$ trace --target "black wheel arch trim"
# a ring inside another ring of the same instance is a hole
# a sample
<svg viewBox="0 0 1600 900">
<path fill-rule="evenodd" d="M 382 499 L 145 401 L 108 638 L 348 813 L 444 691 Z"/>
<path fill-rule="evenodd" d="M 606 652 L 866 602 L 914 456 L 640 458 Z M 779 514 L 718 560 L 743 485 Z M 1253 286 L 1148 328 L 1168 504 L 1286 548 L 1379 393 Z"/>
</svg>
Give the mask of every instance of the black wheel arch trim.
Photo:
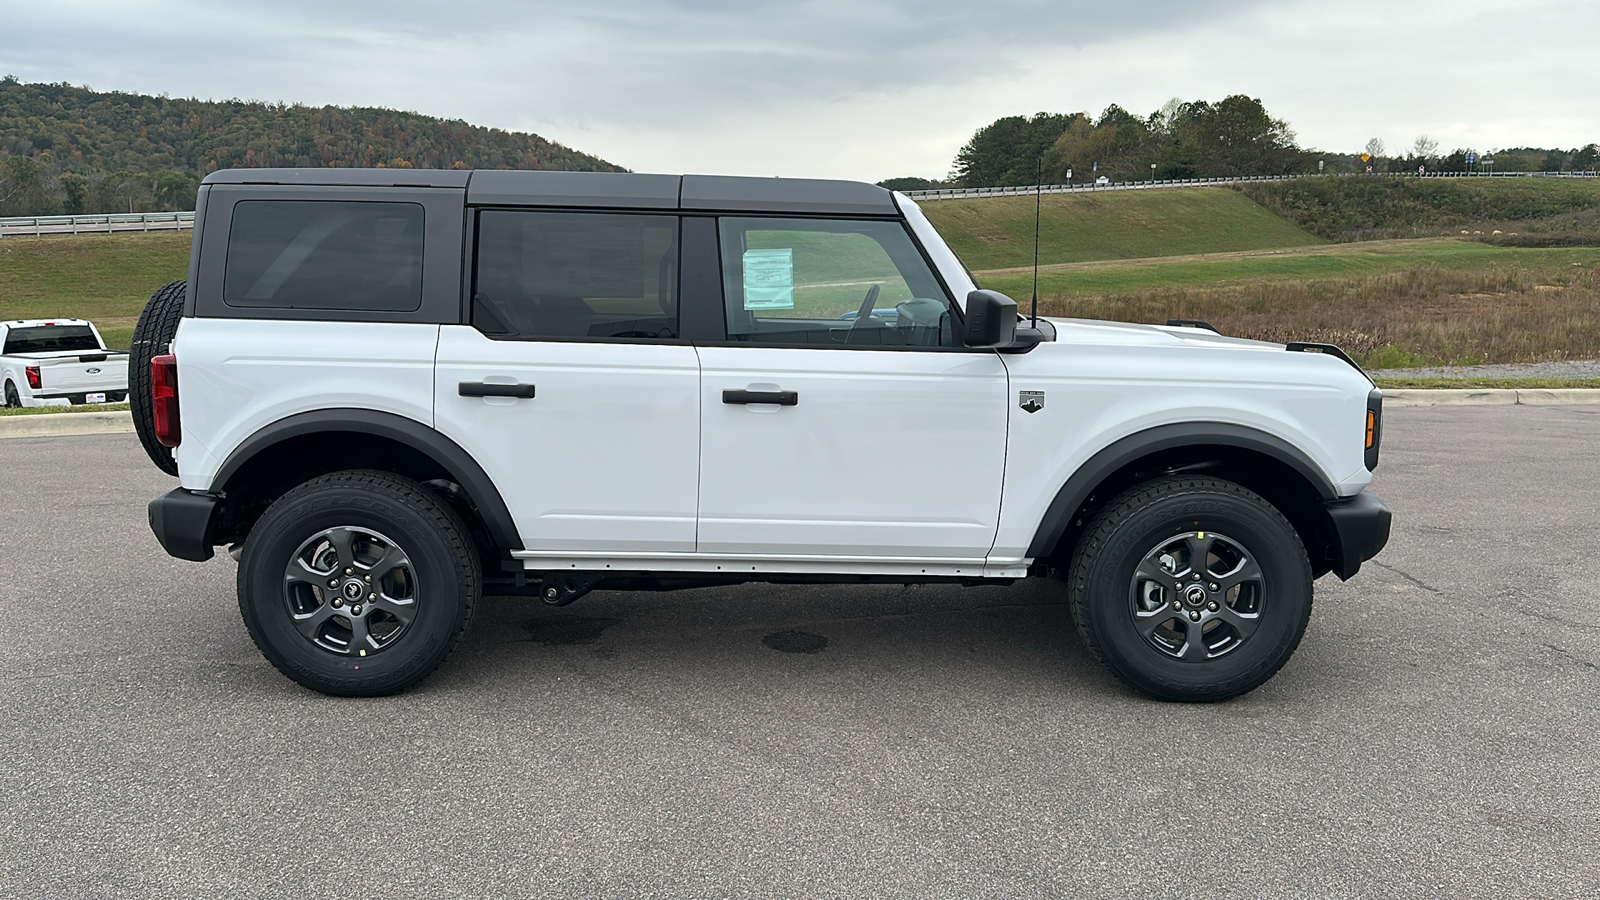
<svg viewBox="0 0 1600 900">
<path fill-rule="evenodd" d="M 289 416 L 263 427 L 242 442 L 229 454 L 212 481 L 212 491 L 224 493 L 230 480 L 255 456 L 288 439 L 324 431 L 352 431 L 390 439 L 413 447 L 431 458 L 465 489 L 480 513 L 491 538 L 502 550 L 519 550 L 524 548 L 513 519 L 503 498 L 490 477 L 470 454 L 452 439 L 424 423 L 398 414 L 360 408 L 335 408 L 310 411 Z"/>
<path fill-rule="evenodd" d="M 1324 501 L 1338 499 L 1335 486 L 1309 457 L 1287 441 L 1255 428 L 1228 423 L 1190 422 L 1158 426 L 1123 437 L 1094 454 L 1073 473 L 1057 492 L 1040 523 L 1025 555 L 1036 559 L 1049 555 L 1068 528 L 1075 513 L 1100 484 L 1120 469 L 1142 457 L 1161 451 L 1196 445 L 1224 446 L 1262 453 L 1286 465 L 1307 481 Z"/>
</svg>

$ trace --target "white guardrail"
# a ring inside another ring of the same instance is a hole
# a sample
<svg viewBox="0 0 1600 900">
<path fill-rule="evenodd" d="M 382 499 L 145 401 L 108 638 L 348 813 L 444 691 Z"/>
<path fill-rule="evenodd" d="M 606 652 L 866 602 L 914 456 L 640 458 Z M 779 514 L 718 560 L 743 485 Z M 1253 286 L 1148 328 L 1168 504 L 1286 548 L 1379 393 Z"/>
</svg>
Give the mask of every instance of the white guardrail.
<svg viewBox="0 0 1600 900">
<path fill-rule="evenodd" d="M 12 217 L 0 218 L 0 238 L 11 236 L 39 236 L 69 234 L 93 234 L 188 230 L 193 228 L 195 213 L 191 211 L 163 212 L 66 216 Z"/>
<path fill-rule="evenodd" d="M 1546 177 L 1577 178 L 1600 177 L 1600 172 L 1472 172 L 1428 172 L 1424 174 L 1398 172 L 1394 173 L 1351 173 L 1343 175 L 1269 175 L 1132 181 L 1097 183 L 977 188 L 950 188 L 903 192 L 916 201 L 1030 195 L 1035 193 L 1056 194 L 1118 190 L 1138 190 L 1160 188 L 1172 188 L 1252 182 L 1281 181 L 1313 177 L 1405 177 L 1409 178 L 1484 177 Z"/>
</svg>

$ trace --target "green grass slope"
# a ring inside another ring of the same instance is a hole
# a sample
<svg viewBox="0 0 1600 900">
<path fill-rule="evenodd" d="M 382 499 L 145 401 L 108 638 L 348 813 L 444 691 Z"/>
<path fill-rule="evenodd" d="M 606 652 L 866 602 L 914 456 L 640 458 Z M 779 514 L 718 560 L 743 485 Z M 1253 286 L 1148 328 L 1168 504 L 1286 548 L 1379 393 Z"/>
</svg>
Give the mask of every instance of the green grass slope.
<svg viewBox="0 0 1600 900">
<path fill-rule="evenodd" d="M 1324 241 L 1236 191 L 1214 188 L 1196 188 L 1053 195 L 1043 196 L 1040 229 L 1040 261 L 1044 264 L 1198 254 L 1314 245 Z M 1035 202 L 1033 197 L 994 198 L 928 201 L 921 208 L 968 267 L 975 271 L 1032 265 Z"/>
<path fill-rule="evenodd" d="M 1330 240 L 1349 241 L 1458 234 L 1460 230 L 1483 231 L 1495 242 L 1543 246 L 1600 246 L 1600 178 L 1409 178 L 1345 176 L 1240 184 L 1239 192 L 1308 230 Z M 1492 237 L 1493 229 L 1519 234 Z"/>
<path fill-rule="evenodd" d="M 164 283 L 186 277 L 190 243 L 189 233 L 0 238 L 0 320 L 50 317 L 83 318 L 93 320 L 112 349 L 127 349 L 134 322 L 151 294 Z"/>
</svg>

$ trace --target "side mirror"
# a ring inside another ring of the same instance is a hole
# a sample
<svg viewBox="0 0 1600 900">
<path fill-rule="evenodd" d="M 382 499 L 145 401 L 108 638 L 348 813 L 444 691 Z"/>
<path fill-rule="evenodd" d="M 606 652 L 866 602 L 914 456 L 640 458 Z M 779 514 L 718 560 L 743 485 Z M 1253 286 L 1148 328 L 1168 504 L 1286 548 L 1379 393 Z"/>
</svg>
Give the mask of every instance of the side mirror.
<svg viewBox="0 0 1600 900">
<path fill-rule="evenodd" d="M 966 302 L 963 341 L 966 346 L 994 348 L 1009 346 L 1014 340 L 1018 319 L 1018 304 L 1009 297 L 994 291 L 976 290 L 968 294 Z"/>
</svg>

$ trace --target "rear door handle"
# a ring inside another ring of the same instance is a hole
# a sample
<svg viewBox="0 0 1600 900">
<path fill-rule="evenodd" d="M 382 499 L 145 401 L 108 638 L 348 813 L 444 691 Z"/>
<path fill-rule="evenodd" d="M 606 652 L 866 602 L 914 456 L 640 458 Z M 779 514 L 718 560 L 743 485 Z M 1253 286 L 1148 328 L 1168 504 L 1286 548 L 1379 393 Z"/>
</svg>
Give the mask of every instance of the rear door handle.
<svg viewBox="0 0 1600 900">
<path fill-rule="evenodd" d="M 462 382 L 458 384 L 458 395 L 465 397 L 498 397 L 535 398 L 535 384 L 507 384 Z"/>
<path fill-rule="evenodd" d="M 722 401 L 726 404 L 755 404 L 759 403 L 772 404 L 783 406 L 797 406 L 798 393 L 794 391 L 760 391 L 738 390 L 724 390 L 722 394 Z"/>
</svg>

